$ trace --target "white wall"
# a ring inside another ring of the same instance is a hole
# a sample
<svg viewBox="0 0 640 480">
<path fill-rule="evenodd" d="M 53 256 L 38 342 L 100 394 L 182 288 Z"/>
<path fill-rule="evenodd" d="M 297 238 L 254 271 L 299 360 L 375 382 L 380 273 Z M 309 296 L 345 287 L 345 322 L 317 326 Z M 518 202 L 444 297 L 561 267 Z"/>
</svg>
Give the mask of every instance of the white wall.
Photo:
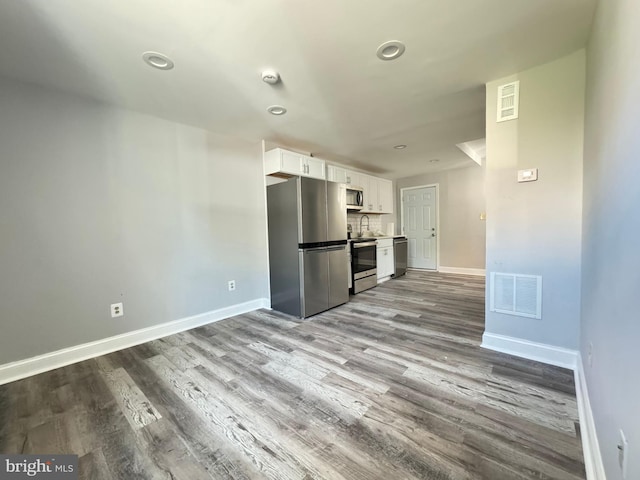
<svg viewBox="0 0 640 480">
<path fill-rule="evenodd" d="M 637 0 L 608 0 L 599 2 L 592 33 L 588 47 L 584 171 L 584 190 L 581 348 L 591 405 L 594 415 L 600 447 L 608 480 L 621 480 L 622 476 L 617 461 L 618 430 L 623 429 L 629 442 L 627 480 L 640 479 L 640 279 L 640 185 L 640 77 L 640 5 Z M 589 343 L 593 343 L 593 365 L 587 365 Z"/>
<path fill-rule="evenodd" d="M 541 275 L 543 280 L 542 320 L 507 315 L 489 311 L 489 284 L 487 291 L 486 332 L 573 349 L 577 348 L 579 335 L 580 293 L 582 171 L 585 63 L 585 51 L 580 51 L 561 59 L 487 84 L 487 154 L 486 173 L 487 231 L 486 270 L 488 283 L 490 272 L 499 272 Z M 520 80 L 520 119 L 496 123 L 497 86 L 514 80 Z M 539 181 L 530 183 L 517 184 L 517 169 L 539 168 Z"/>
<path fill-rule="evenodd" d="M 485 211 L 485 168 L 474 164 L 466 168 L 448 170 L 399 179 L 396 183 L 397 222 L 400 229 L 401 209 L 400 193 L 402 188 L 434 184 L 439 184 L 440 242 L 440 267 L 447 267 L 485 269 L 485 222 L 480 219 L 480 214 Z"/>
<path fill-rule="evenodd" d="M 259 298 L 268 297 L 265 200 L 260 146 L 217 137 L 205 131 L 64 94 L 0 79 L 0 317 L 2 324 L 0 339 L 0 360 L 1 364 Z M 124 301 L 125 317 L 110 319 L 109 304 Z M 226 281 L 235 278 L 238 290 L 228 293 Z"/>
</svg>

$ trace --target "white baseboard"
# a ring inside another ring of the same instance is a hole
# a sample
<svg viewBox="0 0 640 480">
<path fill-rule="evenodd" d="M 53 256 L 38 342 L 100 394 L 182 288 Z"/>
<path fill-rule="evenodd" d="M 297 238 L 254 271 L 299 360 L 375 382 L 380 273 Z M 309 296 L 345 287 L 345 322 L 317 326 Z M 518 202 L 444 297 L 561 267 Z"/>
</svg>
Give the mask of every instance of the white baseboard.
<svg viewBox="0 0 640 480">
<path fill-rule="evenodd" d="M 459 274 L 481 276 L 485 276 L 486 274 L 485 269 L 473 268 L 451 267 L 442 266 L 438 267 L 438 272 L 444 273 Z"/>
<path fill-rule="evenodd" d="M 580 353 L 578 353 L 577 362 L 577 367 L 574 372 L 581 435 L 585 466 L 587 480 L 606 480 L 598 439 L 596 433 L 595 423 L 589 399 L 584 368 Z"/>
<path fill-rule="evenodd" d="M 262 308 L 270 308 L 270 300 L 266 298 L 261 298 L 255 300 L 196 315 L 95 341 L 6 364 L 0 366 L 0 385 L 92 358 L 137 345 L 163 337 Z"/>
<path fill-rule="evenodd" d="M 578 351 L 555 346 L 551 345 L 538 343 L 512 337 L 489 333 L 484 332 L 481 346 L 488 349 L 524 358 L 562 367 L 573 370 L 577 367 Z"/>
</svg>

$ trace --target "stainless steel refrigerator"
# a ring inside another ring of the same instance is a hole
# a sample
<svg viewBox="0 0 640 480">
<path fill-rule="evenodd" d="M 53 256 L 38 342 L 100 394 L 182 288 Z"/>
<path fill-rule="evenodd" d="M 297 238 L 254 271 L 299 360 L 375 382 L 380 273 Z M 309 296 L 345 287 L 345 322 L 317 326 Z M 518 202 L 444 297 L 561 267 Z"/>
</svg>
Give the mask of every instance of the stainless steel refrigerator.
<svg viewBox="0 0 640 480">
<path fill-rule="evenodd" d="M 308 317 L 347 302 L 349 298 L 348 285 L 348 263 L 346 231 L 346 191 L 344 185 L 305 177 L 294 177 L 285 182 L 267 187 L 271 304 L 273 309 L 302 318 Z"/>
</svg>

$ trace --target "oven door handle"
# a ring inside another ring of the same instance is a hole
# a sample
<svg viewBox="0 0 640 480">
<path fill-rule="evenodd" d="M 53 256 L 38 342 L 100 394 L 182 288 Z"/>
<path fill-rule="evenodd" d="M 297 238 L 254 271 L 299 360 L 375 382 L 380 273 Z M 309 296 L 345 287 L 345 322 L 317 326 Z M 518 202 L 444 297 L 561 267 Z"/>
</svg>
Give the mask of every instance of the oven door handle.
<svg viewBox="0 0 640 480">
<path fill-rule="evenodd" d="M 353 243 L 353 247 L 354 249 L 367 247 L 376 246 L 377 246 L 377 241 L 373 241 L 371 242 L 365 242 Z"/>
</svg>

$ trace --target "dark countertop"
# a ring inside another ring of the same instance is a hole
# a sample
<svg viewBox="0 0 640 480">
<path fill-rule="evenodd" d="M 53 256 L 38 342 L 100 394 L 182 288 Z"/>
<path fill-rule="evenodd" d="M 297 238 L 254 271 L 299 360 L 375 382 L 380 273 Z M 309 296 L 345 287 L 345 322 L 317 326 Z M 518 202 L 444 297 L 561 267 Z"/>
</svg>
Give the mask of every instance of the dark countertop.
<svg viewBox="0 0 640 480">
<path fill-rule="evenodd" d="M 406 236 L 404 235 L 389 235 L 387 236 L 382 236 L 360 237 L 352 237 L 352 238 L 347 241 L 349 241 L 353 242 L 354 241 L 359 242 L 386 239 L 406 238 Z"/>
</svg>

